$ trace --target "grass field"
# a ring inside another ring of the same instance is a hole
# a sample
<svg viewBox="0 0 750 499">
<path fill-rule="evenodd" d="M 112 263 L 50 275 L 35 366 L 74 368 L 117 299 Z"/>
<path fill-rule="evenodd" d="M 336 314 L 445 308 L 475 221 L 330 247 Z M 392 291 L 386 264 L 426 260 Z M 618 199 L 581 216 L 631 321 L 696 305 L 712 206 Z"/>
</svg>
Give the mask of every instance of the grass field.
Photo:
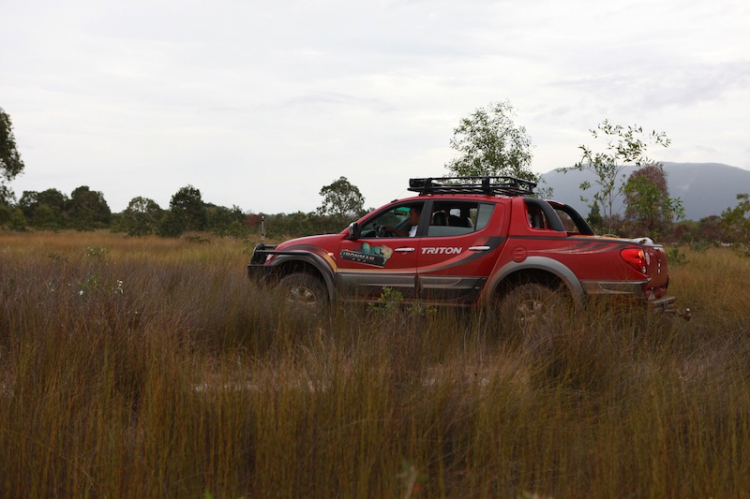
<svg viewBox="0 0 750 499">
<path fill-rule="evenodd" d="M 0 494 L 4 497 L 525 497 L 734 497 L 750 495 L 750 261 L 722 248 L 696 252 L 681 248 L 688 262 L 671 268 L 671 293 L 694 311 L 692 321 L 590 308 L 572 317 L 562 317 L 523 337 L 508 334 L 497 320 L 486 314 L 338 307 L 326 319 L 285 313 L 274 293 L 262 292 L 244 277 L 249 245 L 233 240 L 130 238 L 108 233 L 0 233 Z"/>
</svg>

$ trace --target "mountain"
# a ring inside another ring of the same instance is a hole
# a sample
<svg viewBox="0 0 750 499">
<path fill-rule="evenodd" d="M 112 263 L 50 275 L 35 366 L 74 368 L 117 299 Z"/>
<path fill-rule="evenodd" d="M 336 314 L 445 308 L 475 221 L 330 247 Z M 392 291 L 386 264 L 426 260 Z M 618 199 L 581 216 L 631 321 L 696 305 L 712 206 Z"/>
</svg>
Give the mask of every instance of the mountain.
<svg viewBox="0 0 750 499">
<path fill-rule="evenodd" d="M 670 197 L 681 199 L 685 212 L 685 219 L 696 220 L 712 215 L 720 215 L 723 210 L 737 205 L 736 195 L 740 193 L 750 193 L 750 171 L 740 168 L 717 163 L 672 163 L 664 162 L 663 166 L 666 174 Z M 543 174 L 540 187 L 553 187 L 553 198 L 571 205 L 583 215 L 587 215 L 589 211 L 587 203 L 580 201 L 580 196 L 592 197 L 596 187 L 594 174 L 590 172 L 571 171 L 564 173 L 558 169 Z M 615 201 L 614 210 L 623 213 L 623 197 L 621 194 Z M 592 183 L 592 187 L 586 191 L 581 191 L 579 185 L 586 180 Z M 626 179 L 637 167 L 627 165 L 623 171 Z"/>
</svg>

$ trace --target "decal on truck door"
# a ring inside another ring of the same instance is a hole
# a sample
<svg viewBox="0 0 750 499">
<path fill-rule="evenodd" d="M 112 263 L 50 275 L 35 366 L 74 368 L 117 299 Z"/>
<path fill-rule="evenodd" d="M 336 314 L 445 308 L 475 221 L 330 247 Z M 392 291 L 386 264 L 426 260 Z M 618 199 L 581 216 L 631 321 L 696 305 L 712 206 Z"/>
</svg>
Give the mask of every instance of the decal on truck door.
<svg viewBox="0 0 750 499">
<path fill-rule="evenodd" d="M 371 246 L 367 243 L 363 243 L 359 249 L 355 250 L 343 250 L 340 252 L 340 256 L 343 260 L 347 260 L 359 263 L 381 267 L 384 267 L 386 263 L 393 253 L 393 249 L 387 246 Z"/>
</svg>

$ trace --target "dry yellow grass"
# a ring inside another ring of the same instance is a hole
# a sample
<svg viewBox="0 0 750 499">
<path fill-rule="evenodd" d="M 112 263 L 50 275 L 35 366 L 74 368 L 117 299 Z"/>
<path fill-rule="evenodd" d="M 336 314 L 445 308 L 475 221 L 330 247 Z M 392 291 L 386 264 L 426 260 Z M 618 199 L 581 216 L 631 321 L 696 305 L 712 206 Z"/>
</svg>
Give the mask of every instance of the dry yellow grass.
<svg viewBox="0 0 750 499">
<path fill-rule="evenodd" d="M 750 380 L 748 376 L 750 345 L 750 260 L 721 249 L 687 254 L 688 264 L 672 267 L 672 292 L 695 312 L 692 322 L 591 308 L 574 317 L 563 317 L 525 338 L 510 337 L 498 322 L 480 313 L 378 311 L 366 308 L 337 308 L 325 319 L 286 315 L 273 292 L 259 290 L 245 278 L 248 245 L 230 239 L 131 239 L 108 233 L 0 234 L 0 495 L 7 497 L 198 497 L 208 493 L 215 497 L 519 497 L 526 492 L 555 497 L 741 496 L 750 492 Z"/>
</svg>

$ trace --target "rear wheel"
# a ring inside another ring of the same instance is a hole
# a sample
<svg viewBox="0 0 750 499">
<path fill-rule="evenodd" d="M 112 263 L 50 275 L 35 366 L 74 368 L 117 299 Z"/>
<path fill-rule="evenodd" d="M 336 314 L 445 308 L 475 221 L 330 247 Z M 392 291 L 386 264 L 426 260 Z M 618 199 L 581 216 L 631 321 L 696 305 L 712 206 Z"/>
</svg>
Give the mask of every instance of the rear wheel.
<svg viewBox="0 0 750 499">
<path fill-rule="evenodd" d="M 290 274 L 282 278 L 279 284 L 283 292 L 288 306 L 314 312 L 322 311 L 328 303 L 328 296 L 323 282 L 318 278 L 310 274 L 298 272 Z"/>
<path fill-rule="evenodd" d="M 559 313 L 562 308 L 563 302 L 560 295 L 561 291 L 539 283 L 527 283 L 516 286 L 503 297 L 500 307 L 501 316 L 504 324 L 509 326 L 511 330 L 525 333 L 532 329 L 554 322 L 560 318 Z"/>
</svg>

